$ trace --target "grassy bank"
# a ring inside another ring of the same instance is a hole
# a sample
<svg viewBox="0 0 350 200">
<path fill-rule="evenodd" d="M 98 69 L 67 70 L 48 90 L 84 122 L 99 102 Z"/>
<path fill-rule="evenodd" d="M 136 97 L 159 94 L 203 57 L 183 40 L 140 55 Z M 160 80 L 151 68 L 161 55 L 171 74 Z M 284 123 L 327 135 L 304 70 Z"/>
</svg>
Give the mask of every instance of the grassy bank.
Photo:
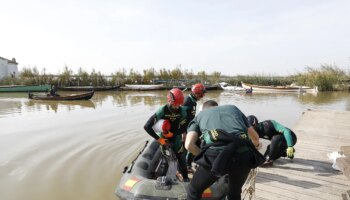
<svg viewBox="0 0 350 200">
<path fill-rule="evenodd" d="M 346 71 L 342 70 L 336 66 L 328 65 L 322 65 L 318 68 L 307 68 L 302 72 L 288 76 L 275 76 L 259 74 L 249 75 L 227 76 L 223 75 L 219 72 L 215 72 L 209 73 L 202 71 L 195 73 L 191 70 L 183 69 L 179 67 L 172 69 L 162 69 L 156 70 L 153 68 L 146 69 L 140 72 L 132 68 L 128 71 L 125 69 L 120 69 L 109 75 L 104 75 L 99 71 L 92 70 L 90 73 L 81 68 L 76 72 L 65 66 L 61 72 L 56 74 L 50 74 L 46 73 L 45 69 L 40 72 L 36 67 L 32 68 L 24 68 L 19 72 L 20 76 L 15 78 L 7 78 L 0 80 L 0 85 L 9 85 L 13 84 L 32 85 L 49 84 L 61 86 L 109 86 L 129 84 L 144 84 L 163 83 L 170 86 L 177 85 L 191 85 L 199 82 L 212 85 L 225 81 L 233 85 L 240 85 L 241 81 L 252 84 L 261 85 L 289 85 L 293 83 L 300 85 L 313 87 L 316 86 L 322 91 L 348 90 L 350 77 Z"/>
</svg>

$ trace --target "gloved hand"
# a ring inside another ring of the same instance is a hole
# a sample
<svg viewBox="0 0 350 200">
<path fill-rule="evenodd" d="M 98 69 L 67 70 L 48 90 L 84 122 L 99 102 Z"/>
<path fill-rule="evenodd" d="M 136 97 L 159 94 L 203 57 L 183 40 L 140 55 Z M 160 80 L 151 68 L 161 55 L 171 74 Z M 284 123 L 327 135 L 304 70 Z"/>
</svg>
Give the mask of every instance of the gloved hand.
<svg viewBox="0 0 350 200">
<path fill-rule="evenodd" d="M 288 147 L 286 153 L 287 153 L 287 157 L 291 159 L 295 158 L 294 157 L 294 153 L 295 151 L 293 147 Z"/>
<path fill-rule="evenodd" d="M 173 137 L 173 133 L 169 131 L 170 132 L 165 133 L 165 132 L 162 133 L 162 137 L 163 136 L 166 138 L 172 138 Z"/>
<path fill-rule="evenodd" d="M 163 138 L 159 138 L 158 141 L 161 145 L 165 145 L 169 144 L 167 139 Z"/>
<path fill-rule="evenodd" d="M 166 133 L 171 129 L 171 125 L 169 121 L 170 120 L 164 120 L 163 125 L 162 123 L 162 128 L 163 134 L 165 132 Z"/>
</svg>

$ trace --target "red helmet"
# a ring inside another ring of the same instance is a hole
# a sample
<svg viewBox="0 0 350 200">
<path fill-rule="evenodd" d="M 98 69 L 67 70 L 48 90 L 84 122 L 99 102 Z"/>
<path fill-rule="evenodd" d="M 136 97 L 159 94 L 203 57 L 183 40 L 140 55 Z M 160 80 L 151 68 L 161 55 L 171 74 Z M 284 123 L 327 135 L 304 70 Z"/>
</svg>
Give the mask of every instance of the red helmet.
<svg viewBox="0 0 350 200">
<path fill-rule="evenodd" d="M 191 89 L 191 91 L 192 93 L 197 95 L 199 97 L 203 97 L 205 92 L 206 92 L 205 86 L 203 84 L 199 83 L 194 85 L 193 85 Z"/>
<path fill-rule="evenodd" d="M 171 90 L 170 90 L 167 95 L 167 100 L 170 105 L 179 106 L 183 105 L 184 101 L 184 97 L 183 93 L 180 89 L 176 88 L 175 88 Z"/>
</svg>

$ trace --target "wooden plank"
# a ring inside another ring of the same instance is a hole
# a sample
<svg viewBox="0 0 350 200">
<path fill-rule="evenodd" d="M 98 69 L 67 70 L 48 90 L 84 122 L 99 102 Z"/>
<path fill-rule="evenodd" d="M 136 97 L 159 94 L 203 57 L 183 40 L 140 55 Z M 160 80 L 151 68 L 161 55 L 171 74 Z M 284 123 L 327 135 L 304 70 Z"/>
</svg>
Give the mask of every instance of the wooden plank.
<svg viewBox="0 0 350 200">
<path fill-rule="evenodd" d="M 343 158 L 338 158 L 336 161 L 336 163 L 339 168 L 349 180 L 350 178 L 350 158 L 348 157 L 341 157 Z"/>
<path fill-rule="evenodd" d="M 277 188 L 271 189 L 271 187 L 266 186 L 262 185 L 255 189 L 256 190 L 255 195 L 256 193 L 256 199 L 273 200 L 282 200 L 280 199 L 287 200 L 295 200 L 296 198 L 292 196 L 287 196 L 286 194 L 282 193 L 277 193 L 281 191 L 277 190 L 275 189 Z"/>
<path fill-rule="evenodd" d="M 340 150 L 346 157 L 350 157 L 350 146 L 341 146 Z"/>
<path fill-rule="evenodd" d="M 314 164 L 314 162 L 306 160 L 304 160 L 296 162 L 287 162 L 289 161 L 285 159 L 281 159 L 274 162 L 274 167 L 272 168 L 265 168 L 267 169 L 262 168 L 261 167 L 259 171 L 266 172 L 270 172 L 268 171 L 272 170 L 272 172 L 280 172 L 282 173 L 287 171 L 288 174 L 294 175 L 298 175 L 326 181 L 331 182 L 329 183 L 337 184 L 345 186 L 349 184 L 349 181 L 344 177 L 342 173 L 337 171 L 333 169 L 329 169 L 329 167 L 325 168 L 322 165 L 324 164 Z"/>
<path fill-rule="evenodd" d="M 337 171 L 332 168 L 332 162 L 326 155 L 335 151 L 339 151 L 340 146 L 348 146 L 350 143 L 350 138 L 348 132 L 350 125 L 347 120 L 350 118 L 350 112 L 322 111 L 307 111 L 296 124 L 294 130 L 298 137 L 298 141 L 295 147 L 297 151 L 293 160 L 282 158 L 274 162 L 273 168 L 261 168 L 257 177 L 256 188 L 256 195 L 257 199 L 312 199 L 331 199 L 333 200 L 342 199 L 342 192 L 349 190 L 350 182 L 341 172 Z"/>
<path fill-rule="evenodd" d="M 279 181 L 270 177 L 257 177 L 257 182 L 261 183 L 255 187 L 259 188 L 260 190 L 263 184 L 263 188 L 270 188 L 266 191 L 273 191 L 277 193 L 278 194 L 282 194 L 287 196 L 288 197 L 294 197 L 297 199 L 318 200 L 323 199 L 327 200 L 332 199 L 340 199 L 340 193 L 339 195 L 335 195 L 326 193 L 321 193 L 318 191 L 312 190 L 308 188 L 296 186 L 288 183 L 279 182 Z"/>
<path fill-rule="evenodd" d="M 265 196 L 262 197 L 269 199 L 277 199 L 275 200 L 281 199 L 285 199 L 283 198 L 290 199 L 309 199 L 309 195 L 304 195 L 306 194 L 291 192 L 287 187 L 284 189 L 280 189 L 282 188 L 272 186 L 267 184 L 260 184 L 256 187 L 257 193 L 257 195 L 260 196 L 259 191 L 261 191 L 261 190 L 266 192 Z M 311 196 L 310 200 L 317 199 L 315 196 L 314 198 Z M 262 178 L 258 178 L 258 180 L 262 180 Z"/>
<path fill-rule="evenodd" d="M 337 182 L 331 182 L 328 180 L 323 180 L 312 177 L 308 177 L 303 174 L 292 174 L 288 173 L 287 175 L 282 169 L 278 171 L 274 169 L 272 173 L 263 173 L 265 172 L 260 173 L 259 177 L 268 177 L 277 181 L 281 183 L 283 183 L 297 186 L 298 187 L 307 188 L 321 192 L 327 191 L 327 193 L 335 195 L 339 195 L 341 193 L 346 189 L 347 189 L 347 185 L 338 184 Z"/>
</svg>

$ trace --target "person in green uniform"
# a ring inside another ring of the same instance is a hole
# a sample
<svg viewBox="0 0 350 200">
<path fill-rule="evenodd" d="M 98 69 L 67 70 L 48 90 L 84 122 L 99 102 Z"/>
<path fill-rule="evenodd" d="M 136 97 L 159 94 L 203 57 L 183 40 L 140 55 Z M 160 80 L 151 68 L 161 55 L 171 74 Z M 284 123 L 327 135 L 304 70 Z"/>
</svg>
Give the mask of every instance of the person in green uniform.
<svg viewBox="0 0 350 200">
<path fill-rule="evenodd" d="M 206 92 L 205 86 L 203 84 L 199 83 L 196 84 L 191 87 L 191 92 L 185 99 L 183 106 L 187 108 L 188 110 L 187 120 L 187 124 L 185 126 L 187 127 L 189 122 L 191 122 L 194 118 L 196 114 L 197 106 L 197 101 L 201 100 L 204 96 Z M 192 164 L 194 156 L 189 152 L 187 152 L 186 159 L 187 169 L 190 174 L 190 172 L 192 173 L 193 172 L 192 168 Z M 198 140 L 196 144 L 199 146 L 200 146 L 200 140 Z M 186 134 L 184 134 L 184 141 L 186 137 Z"/>
<path fill-rule="evenodd" d="M 259 135 L 260 138 L 268 139 L 272 143 L 268 146 L 264 155 L 266 158 L 266 162 L 261 167 L 268 167 L 273 165 L 273 161 L 281 157 L 287 157 L 293 160 L 295 151 L 294 146 L 297 141 L 296 135 L 293 131 L 274 120 L 267 120 L 259 122 L 255 115 L 251 115 L 247 117 L 250 124 L 252 125 Z"/>
<path fill-rule="evenodd" d="M 187 118 L 187 108 L 182 107 L 184 100 L 184 96 L 181 90 L 176 88 L 169 91 L 167 95 L 167 99 L 168 103 L 157 110 L 156 113 L 151 116 L 144 126 L 147 133 L 160 143 L 162 149 L 164 145 L 170 145 L 176 156 L 178 161 L 178 167 L 184 181 L 189 181 L 188 176 L 186 165 L 185 156 L 185 151 L 182 140 L 182 134 L 185 132 L 186 128 L 185 126 Z M 158 135 L 155 132 L 152 127 L 160 119 L 164 120 L 162 127 L 162 133 Z"/>
<path fill-rule="evenodd" d="M 245 115 L 234 105 L 227 105 L 219 106 L 215 101 L 209 100 L 203 104 L 203 109 L 190 123 L 187 129 L 187 137 L 185 143 L 185 148 L 196 156 L 195 161 L 199 165 L 189 185 L 187 195 L 188 200 L 200 199 L 204 190 L 210 186 L 222 176 L 228 174 L 229 186 L 227 197 L 234 200 L 241 199 L 241 195 L 242 187 L 251 169 L 255 167 L 254 158 L 254 152 L 255 147 L 259 146 L 259 136 L 250 125 Z M 200 148 L 195 144 L 200 135 L 205 145 Z M 223 142 L 226 139 L 231 142 Z"/>
</svg>

